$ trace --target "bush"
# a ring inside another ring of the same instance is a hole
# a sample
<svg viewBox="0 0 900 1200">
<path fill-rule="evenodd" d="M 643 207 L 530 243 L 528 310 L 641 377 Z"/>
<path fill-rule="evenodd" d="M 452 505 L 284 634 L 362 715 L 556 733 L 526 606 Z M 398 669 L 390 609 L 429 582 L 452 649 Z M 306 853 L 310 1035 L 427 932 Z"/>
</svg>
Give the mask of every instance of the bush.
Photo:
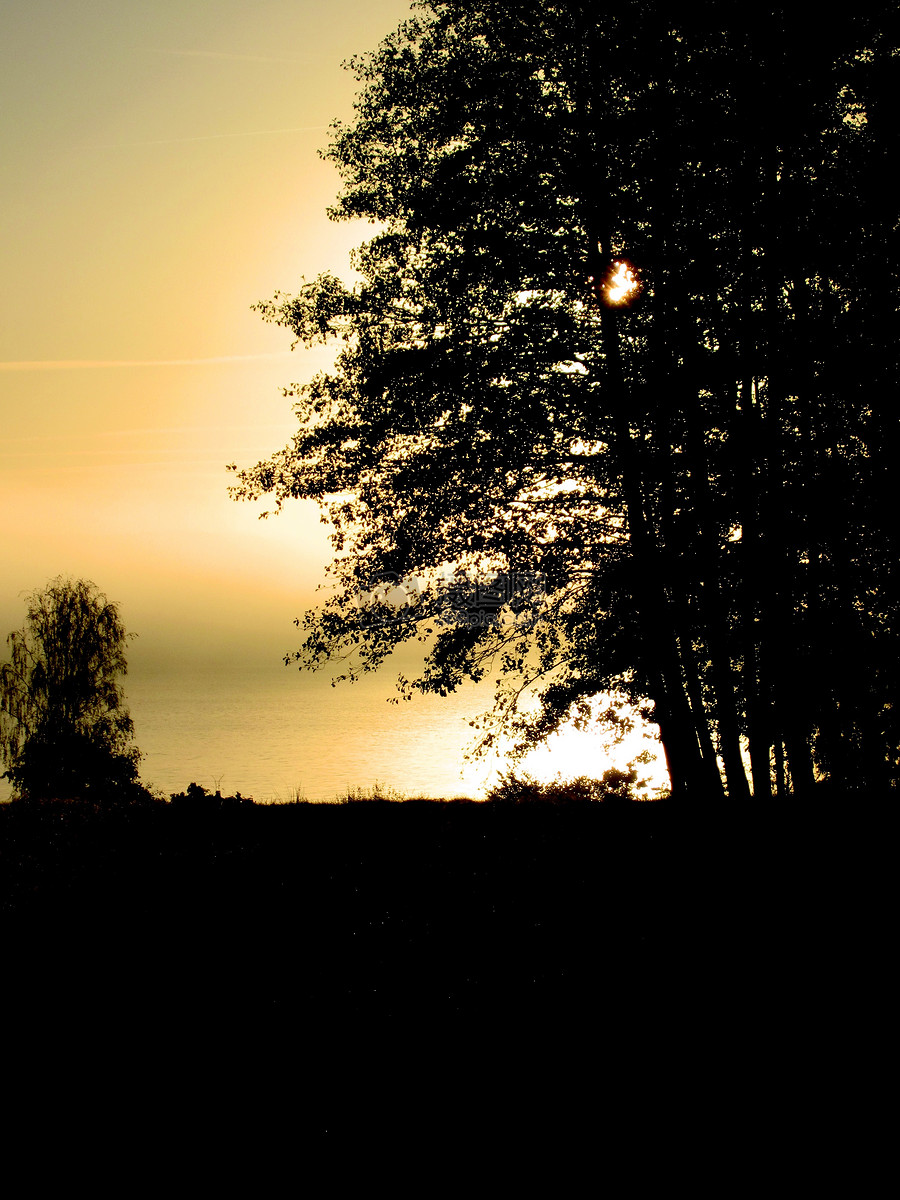
<svg viewBox="0 0 900 1200">
<path fill-rule="evenodd" d="M 254 801 L 252 797 L 243 797 L 239 791 L 231 796 L 224 796 L 217 790 L 214 794 L 210 794 L 204 787 L 192 781 L 184 792 L 171 794 L 170 801 L 173 807 L 187 811 L 196 812 L 253 805 Z"/>
<path fill-rule="evenodd" d="M 559 778 L 547 783 L 542 783 L 526 773 L 521 775 L 510 771 L 502 777 L 486 796 L 487 802 L 505 804 L 548 803 L 553 804 L 585 804 L 597 802 L 613 803 L 630 802 L 638 799 L 637 791 L 644 785 L 644 781 L 639 779 L 636 767 L 632 765 L 626 770 L 610 767 L 599 780 L 584 775 L 565 782 Z"/>
</svg>

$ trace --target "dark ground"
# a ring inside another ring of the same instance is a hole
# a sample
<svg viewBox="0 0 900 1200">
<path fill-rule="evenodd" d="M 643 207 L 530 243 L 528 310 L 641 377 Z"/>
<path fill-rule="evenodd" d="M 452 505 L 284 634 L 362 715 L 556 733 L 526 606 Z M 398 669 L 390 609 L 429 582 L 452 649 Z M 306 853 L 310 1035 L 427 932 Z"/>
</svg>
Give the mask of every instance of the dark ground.
<svg viewBox="0 0 900 1200">
<path fill-rule="evenodd" d="M 0 810 L 0 923 L 3 941 L 5 1045 L 25 1052 L 27 1089 L 51 1078 L 67 1095 L 88 1077 L 103 1077 L 107 1095 L 165 1094 L 166 1112 L 269 1113 L 274 1124 L 285 1119 L 285 1093 L 293 1124 L 325 1137 L 352 1121 L 440 1127 L 450 1119 L 485 1128 L 511 1116 L 573 1128 L 589 1114 L 674 1112 L 696 1104 L 699 1086 L 705 1110 L 725 1107 L 735 1081 L 765 1081 L 769 1115 L 799 1087 L 831 1079 L 842 1068 L 841 997 L 871 985 L 880 972 L 878 940 L 868 919 L 884 901 L 871 850 L 877 822 L 839 820 L 836 809 L 694 814 L 667 803 L 572 806 L 414 802 L 340 805 L 157 807 L 96 813 L 73 805 L 9 805 Z"/>
</svg>

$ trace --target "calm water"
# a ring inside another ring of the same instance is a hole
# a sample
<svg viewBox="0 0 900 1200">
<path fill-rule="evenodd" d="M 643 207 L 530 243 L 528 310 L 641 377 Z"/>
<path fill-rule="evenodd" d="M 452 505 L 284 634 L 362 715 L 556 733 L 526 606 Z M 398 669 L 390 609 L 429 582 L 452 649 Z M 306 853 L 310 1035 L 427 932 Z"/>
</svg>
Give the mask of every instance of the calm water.
<svg viewBox="0 0 900 1200">
<path fill-rule="evenodd" d="M 145 753 L 141 773 L 147 783 L 168 793 L 183 789 L 191 781 L 232 794 L 239 791 L 258 800 L 285 799 L 298 790 L 311 800 L 330 800 L 349 787 L 369 787 L 377 781 L 406 793 L 437 796 L 479 795 L 497 762 L 466 766 L 462 753 L 474 734 L 467 723 L 490 705 L 491 687 L 470 688 L 453 697 L 417 697 L 408 703 L 390 704 L 386 698 L 394 693 L 391 675 L 332 688 L 327 677 L 303 674 L 277 666 L 229 674 L 207 672 L 175 677 L 170 674 L 128 676 L 127 696 L 138 744 Z"/>
<path fill-rule="evenodd" d="M 475 737 L 469 722 L 491 707 L 493 687 L 490 681 L 466 687 L 451 697 L 419 696 L 408 702 L 387 703 L 394 690 L 392 672 L 332 688 L 326 676 L 302 674 L 277 663 L 237 670 L 173 668 L 155 671 L 146 667 L 130 672 L 125 682 L 127 702 L 134 721 L 136 743 L 144 753 L 140 774 L 146 784 L 167 794 L 184 790 L 191 781 L 228 794 L 239 792 L 261 801 L 291 798 L 297 791 L 310 800 L 332 800 L 349 788 L 370 788 L 376 781 L 409 795 L 480 797 L 509 763 L 497 756 L 467 763 L 463 754 Z M 522 766 L 541 779 L 601 774 L 610 763 L 597 736 L 570 733 L 554 740 L 551 746 L 530 756 Z M 9 787 L 1 781 L 0 798 L 9 798 Z M 622 762 L 629 754 L 615 755 Z"/>
</svg>

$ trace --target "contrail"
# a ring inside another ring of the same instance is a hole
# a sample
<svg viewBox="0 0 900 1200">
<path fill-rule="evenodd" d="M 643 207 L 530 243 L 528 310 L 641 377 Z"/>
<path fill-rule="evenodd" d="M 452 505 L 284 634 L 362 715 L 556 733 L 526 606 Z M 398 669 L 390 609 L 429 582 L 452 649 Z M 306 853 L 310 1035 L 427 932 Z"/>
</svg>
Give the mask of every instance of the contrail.
<svg viewBox="0 0 900 1200">
<path fill-rule="evenodd" d="M 46 360 L 0 361 L 0 371 L 72 370 L 147 367 L 172 367 L 230 363 L 277 359 L 290 357 L 291 351 L 282 351 L 247 355 L 238 355 L 172 360 Z"/>
<path fill-rule="evenodd" d="M 155 145 L 195 142 L 203 140 L 211 140 L 280 134 L 292 132 L 317 131 L 328 129 L 329 125 L 318 125 L 286 128 L 213 134 L 173 138 L 145 140 L 129 142 L 94 144 L 79 144 L 74 148 L 82 150 L 113 149 Z"/>
<path fill-rule="evenodd" d="M 189 50 L 150 48 L 146 48 L 146 52 L 173 56 L 192 57 L 272 63 L 288 63 L 299 65 L 308 63 L 313 60 L 309 56 L 300 59 L 294 58 L 272 57 L 266 56 L 204 50 Z"/>
<path fill-rule="evenodd" d="M 35 434 L 19 435 L 4 438 L 3 445 L 8 446 L 23 444 L 62 442 L 69 446 L 76 439 L 89 442 L 98 439 L 111 439 L 135 437 L 144 438 L 148 435 L 161 435 L 182 437 L 187 434 L 198 433 L 208 436 L 210 431 L 207 425 L 163 425 L 159 426 L 139 426 L 115 429 L 99 429 L 86 433 Z M 270 422 L 259 424 L 245 422 L 216 424 L 216 432 L 256 433 L 270 431 L 281 431 L 284 427 L 284 422 Z"/>
</svg>

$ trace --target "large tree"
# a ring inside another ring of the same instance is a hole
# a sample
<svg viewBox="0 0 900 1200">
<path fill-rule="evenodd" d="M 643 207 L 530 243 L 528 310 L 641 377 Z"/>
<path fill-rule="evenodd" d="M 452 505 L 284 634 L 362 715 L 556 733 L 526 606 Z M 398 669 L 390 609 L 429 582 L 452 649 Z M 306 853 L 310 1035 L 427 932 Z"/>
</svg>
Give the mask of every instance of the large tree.
<svg viewBox="0 0 900 1200">
<path fill-rule="evenodd" d="M 417 635 L 430 646 L 423 677 L 404 686 L 445 691 L 499 663 L 506 673 L 496 709 L 530 744 L 610 690 L 622 691 L 657 721 L 675 793 L 741 796 L 754 795 L 806 791 L 814 780 L 897 782 L 895 531 L 887 516 L 886 444 L 896 391 L 897 209 L 888 181 L 896 163 L 887 102 L 897 51 L 891 4 L 873 4 L 812 30 L 788 9 L 629 0 L 614 6 L 531 0 L 519 5 L 428 2 L 374 53 L 352 64 L 362 85 L 353 123 L 336 126 L 329 154 L 344 176 L 335 219 L 369 218 L 379 229 L 353 258 L 360 282 L 349 288 L 330 274 L 259 307 L 304 343 L 339 341 L 335 370 L 291 390 L 301 427 L 289 447 L 238 475 L 236 496 L 316 499 L 334 524 L 336 590 L 330 602 L 307 615 L 299 662 L 310 667 L 351 652 L 350 672 L 377 666 L 397 643 Z M 515 716 L 515 699 L 527 684 L 542 694 L 537 714 Z M 376 580 L 394 582 L 393 606 L 377 604 Z"/>
<path fill-rule="evenodd" d="M 7 637 L 11 660 L 0 665 L 0 757 L 6 766 L 5 774 L 21 799 L 135 799 L 147 795 L 136 777 L 140 754 L 133 744 L 133 724 L 125 705 L 120 679 L 126 672 L 125 646 L 127 637 L 117 607 L 89 581 L 58 578 L 28 597 L 25 625 Z"/>
</svg>

